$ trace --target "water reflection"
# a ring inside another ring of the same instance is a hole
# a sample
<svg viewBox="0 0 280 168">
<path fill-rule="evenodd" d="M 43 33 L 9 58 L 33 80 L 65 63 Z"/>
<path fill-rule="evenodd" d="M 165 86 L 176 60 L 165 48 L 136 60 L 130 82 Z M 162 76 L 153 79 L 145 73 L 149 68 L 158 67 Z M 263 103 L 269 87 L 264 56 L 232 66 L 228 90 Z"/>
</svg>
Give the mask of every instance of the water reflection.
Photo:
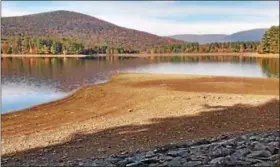
<svg viewBox="0 0 280 168">
<path fill-rule="evenodd" d="M 36 104 L 45 102 L 65 96 L 74 89 L 86 84 L 98 83 L 107 81 L 113 73 L 124 72 L 137 72 L 154 73 L 181 74 L 214 75 L 239 76 L 258 77 L 279 77 L 279 59 L 271 58 L 258 58 L 240 57 L 218 56 L 185 57 L 181 56 L 175 56 L 173 57 L 158 57 L 140 58 L 118 57 L 109 57 L 87 58 L 77 59 L 79 58 L 3 58 L 1 63 L 2 67 L 2 111 L 6 112 L 31 106 Z"/>
<path fill-rule="evenodd" d="M 3 102 L 2 110 L 3 112 L 7 112 L 13 110 L 18 110 L 20 109 L 29 107 L 40 103 L 46 102 L 60 98 L 61 98 L 67 95 L 67 93 L 58 91 L 54 88 L 50 88 L 46 86 L 35 85 L 33 84 L 22 83 L 19 85 L 14 84 L 16 83 L 9 83 L 11 84 L 3 85 L 2 88 L 2 104 Z"/>
<path fill-rule="evenodd" d="M 261 67 L 264 74 L 268 77 L 274 77 L 279 78 L 279 59 L 258 59 L 257 62 Z"/>
</svg>

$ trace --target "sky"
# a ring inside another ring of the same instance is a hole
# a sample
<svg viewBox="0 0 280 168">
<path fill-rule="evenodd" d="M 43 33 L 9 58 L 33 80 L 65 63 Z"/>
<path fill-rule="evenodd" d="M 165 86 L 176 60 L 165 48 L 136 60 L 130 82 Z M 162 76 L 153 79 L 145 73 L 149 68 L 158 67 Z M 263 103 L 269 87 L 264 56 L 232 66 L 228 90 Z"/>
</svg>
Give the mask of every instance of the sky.
<svg viewBox="0 0 280 168">
<path fill-rule="evenodd" d="M 240 31 L 258 28 L 268 28 L 273 25 L 279 25 L 279 1 L 2 1 L 1 17 L 13 16 L 17 16 L 57 10 L 64 10 L 73 11 L 93 16 L 120 26 L 147 32 L 162 36 L 178 34 L 231 34 Z"/>
</svg>

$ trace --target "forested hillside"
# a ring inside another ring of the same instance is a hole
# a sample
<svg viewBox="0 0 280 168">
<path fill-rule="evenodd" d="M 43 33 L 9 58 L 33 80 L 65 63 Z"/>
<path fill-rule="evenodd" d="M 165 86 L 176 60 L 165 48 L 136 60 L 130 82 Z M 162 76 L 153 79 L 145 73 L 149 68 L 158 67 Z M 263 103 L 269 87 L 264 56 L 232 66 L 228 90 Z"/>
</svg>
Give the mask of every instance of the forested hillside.
<svg viewBox="0 0 280 168">
<path fill-rule="evenodd" d="M 152 34 L 135 30 L 124 28 L 96 18 L 91 16 L 86 15 L 74 12 L 64 11 L 56 11 L 52 12 L 49 12 L 29 15 L 16 17 L 3 17 L 1 25 L 2 31 L 2 38 L 8 38 L 21 36 L 20 39 L 27 36 L 32 37 L 47 37 L 52 38 L 54 37 L 62 39 L 62 38 L 69 39 L 74 40 L 72 39 L 78 40 L 83 43 L 85 48 L 93 48 L 106 45 L 107 46 L 122 48 L 125 50 L 136 51 L 144 51 L 155 46 L 167 44 L 178 43 L 182 43 L 184 42 L 169 38 L 157 36 Z"/>
<path fill-rule="evenodd" d="M 279 26 L 273 26 L 268 30 L 266 31 L 262 40 L 258 48 L 258 52 L 261 53 L 279 53 Z"/>
</svg>

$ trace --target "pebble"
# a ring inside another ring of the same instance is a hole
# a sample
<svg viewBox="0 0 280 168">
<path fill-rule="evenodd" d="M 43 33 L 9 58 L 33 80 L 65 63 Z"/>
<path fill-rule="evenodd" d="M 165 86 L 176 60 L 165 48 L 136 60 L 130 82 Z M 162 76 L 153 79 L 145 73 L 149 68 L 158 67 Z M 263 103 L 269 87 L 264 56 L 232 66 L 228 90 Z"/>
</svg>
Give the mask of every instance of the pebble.
<svg viewBox="0 0 280 168">
<path fill-rule="evenodd" d="M 217 158 L 216 158 L 210 161 L 210 165 L 215 166 L 223 166 L 225 161 L 225 158 L 223 157 L 219 157 Z"/>
<path fill-rule="evenodd" d="M 276 154 L 268 158 L 271 160 L 272 161 L 280 160 L 280 155 L 278 154 Z"/>
<path fill-rule="evenodd" d="M 203 163 L 200 161 L 187 161 L 189 162 L 185 162 L 183 165 L 183 167 L 192 167 L 201 165 Z"/>
<path fill-rule="evenodd" d="M 135 163 L 131 163 L 126 165 L 126 167 L 137 167 L 138 166 L 139 167 L 144 166 L 142 162 L 137 162 Z"/>
<path fill-rule="evenodd" d="M 259 142 L 254 143 L 255 145 L 254 146 L 254 150 L 258 150 L 257 151 L 261 150 L 265 150 L 266 148 L 267 147 L 263 144 Z"/>
<path fill-rule="evenodd" d="M 270 157 L 271 155 L 272 154 L 268 151 L 266 150 L 263 150 L 259 151 L 255 151 L 248 155 L 246 156 L 250 158 L 263 157 Z"/>
<path fill-rule="evenodd" d="M 168 163 L 169 168 L 170 167 L 178 167 L 182 166 L 181 162 L 181 158 L 179 157 L 177 157 L 173 159 Z"/>
<path fill-rule="evenodd" d="M 242 156 L 242 157 L 247 155 L 248 154 L 252 152 L 247 148 L 242 148 L 244 149 L 239 149 L 234 152 L 233 155 L 236 156 Z"/>
<path fill-rule="evenodd" d="M 152 151 L 148 151 L 146 154 L 146 156 L 147 158 L 155 156 L 155 153 Z"/>
<path fill-rule="evenodd" d="M 210 156 L 214 157 L 225 156 L 226 156 L 232 153 L 232 150 L 219 145 L 220 146 L 216 146 L 211 150 L 210 151 Z"/>
</svg>

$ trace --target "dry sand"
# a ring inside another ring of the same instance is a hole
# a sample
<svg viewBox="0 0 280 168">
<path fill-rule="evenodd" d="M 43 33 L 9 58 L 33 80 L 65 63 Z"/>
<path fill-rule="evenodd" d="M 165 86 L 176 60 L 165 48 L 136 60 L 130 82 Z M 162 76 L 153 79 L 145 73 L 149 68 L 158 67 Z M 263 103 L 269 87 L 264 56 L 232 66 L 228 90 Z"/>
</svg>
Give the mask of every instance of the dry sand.
<svg viewBox="0 0 280 168">
<path fill-rule="evenodd" d="M 85 86 L 66 98 L 53 102 L 44 104 L 20 111 L 2 115 L 2 155 L 16 152 L 20 155 L 22 151 L 36 153 L 36 151 L 41 150 L 48 146 L 52 146 L 56 149 L 56 153 L 47 157 L 60 157 L 66 154 L 69 158 L 105 156 L 125 151 L 132 152 L 152 148 L 159 145 L 184 141 L 188 139 L 192 139 L 217 136 L 223 134 L 236 134 L 253 131 L 262 131 L 279 129 L 279 79 L 251 78 L 203 76 L 169 75 L 139 74 L 120 74 L 114 76 L 110 82 L 93 86 Z"/>
</svg>

